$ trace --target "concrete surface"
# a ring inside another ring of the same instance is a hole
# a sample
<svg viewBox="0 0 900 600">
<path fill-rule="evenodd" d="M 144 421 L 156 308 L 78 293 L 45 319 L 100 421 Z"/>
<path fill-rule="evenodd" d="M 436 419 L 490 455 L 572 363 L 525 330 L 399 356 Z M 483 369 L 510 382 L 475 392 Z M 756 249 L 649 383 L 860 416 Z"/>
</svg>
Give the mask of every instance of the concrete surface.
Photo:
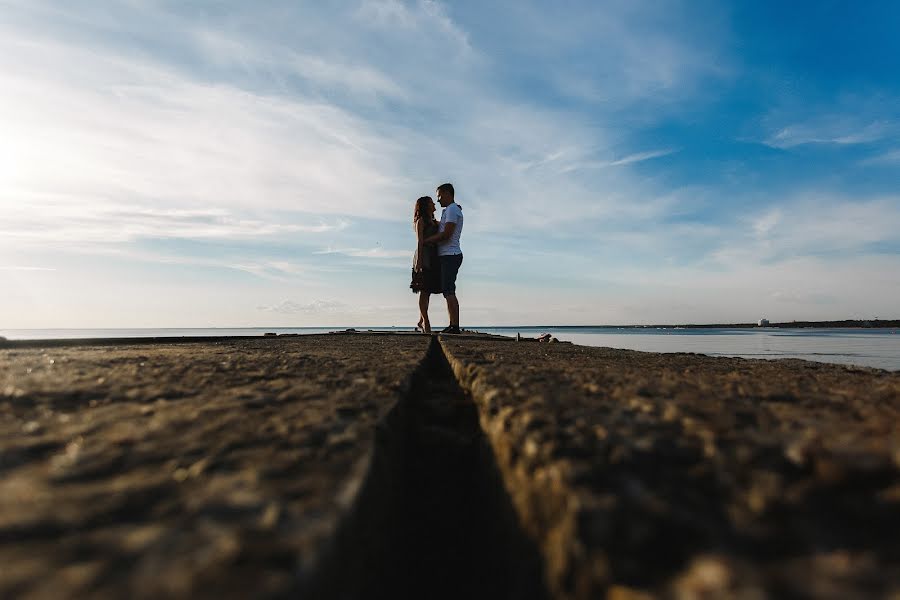
<svg viewBox="0 0 900 600">
<path fill-rule="evenodd" d="M 756 361 L 683 354 L 656 354 L 559 344 L 462 342 L 445 336 L 442 343 L 458 378 L 471 392 L 522 525 L 540 547 L 551 592 L 555 598 L 899 598 L 900 589 L 900 373 L 797 361 Z"/>
<path fill-rule="evenodd" d="M 0 598 L 139 597 L 263 597 L 288 593 L 315 567 L 315 560 L 355 495 L 367 467 L 376 425 L 407 390 L 411 372 L 426 354 L 426 338 L 314 337 L 164 344 L 68 345 L 0 350 Z"/>
<path fill-rule="evenodd" d="M 900 598 L 900 373 L 795 361 L 763 361 L 657 354 L 503 339 L 353 333 L 338 335 L 203 340 L 96 340 L 88 342 L 5 342 L 0 351 L 0 597 L 5 598 L 477 598 L 635 598 Z"/>
</svg>

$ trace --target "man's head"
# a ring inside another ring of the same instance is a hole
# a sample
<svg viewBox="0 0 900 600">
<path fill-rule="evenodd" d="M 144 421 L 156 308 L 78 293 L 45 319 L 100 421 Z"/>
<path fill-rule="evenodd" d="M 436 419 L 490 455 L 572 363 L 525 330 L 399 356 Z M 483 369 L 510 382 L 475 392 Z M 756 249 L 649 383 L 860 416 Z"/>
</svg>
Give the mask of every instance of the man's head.
<svg viewBox="0 0 900 600">
<path fill-rule="evenodd" d="M 438 201 L 443 208 L 454 202 L 454 186 L 450 183 L 444 183 L 436 188 L 436 194 Z"/>
</svg>

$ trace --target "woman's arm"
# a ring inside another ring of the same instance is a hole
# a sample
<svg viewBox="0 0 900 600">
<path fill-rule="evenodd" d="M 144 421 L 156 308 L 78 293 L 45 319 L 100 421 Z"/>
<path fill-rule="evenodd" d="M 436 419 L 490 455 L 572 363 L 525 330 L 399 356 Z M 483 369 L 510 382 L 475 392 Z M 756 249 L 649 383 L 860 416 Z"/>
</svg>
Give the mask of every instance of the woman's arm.
<svg viewBox="0 0 900 600">
<path fill-rule="evenodd" d="M 416 259 L 414 269 L 418 271 L 422 270 L 422 262 L 425 232 L 424 219 L 419 219 L 416 224 L 417 244 L 417 248 Z"/>
<path fill-rule="evenodd" d="M 431 236 L 424 240 L 425 243 L 439 243 L 449 239 L 455 230 L 456 223 L 452 222 L 447 222 L 444 227 L 444 231 Z"/>
</svg>

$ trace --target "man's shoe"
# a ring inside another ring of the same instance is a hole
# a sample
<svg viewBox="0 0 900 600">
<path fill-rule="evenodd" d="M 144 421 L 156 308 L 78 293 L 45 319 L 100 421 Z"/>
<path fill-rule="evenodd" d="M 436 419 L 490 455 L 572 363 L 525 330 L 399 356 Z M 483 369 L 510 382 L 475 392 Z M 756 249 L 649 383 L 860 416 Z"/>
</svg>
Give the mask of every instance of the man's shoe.
<svg viewBox="0 0 900 600">
<path fill-rule="evenodd" d="M 457 326 L 452 326 L 452 325 L 447 327 L 440 332 L 443 334 L 460 334 L 461 332 L 460 328 Z"/>
</svg>

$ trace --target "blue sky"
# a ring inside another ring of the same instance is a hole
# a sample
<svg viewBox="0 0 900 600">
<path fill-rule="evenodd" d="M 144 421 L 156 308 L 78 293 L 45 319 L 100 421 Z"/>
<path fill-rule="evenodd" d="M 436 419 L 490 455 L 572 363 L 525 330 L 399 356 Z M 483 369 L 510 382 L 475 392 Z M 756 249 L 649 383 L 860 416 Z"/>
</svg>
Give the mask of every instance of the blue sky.
<svg viewBox="0 0 900 600">
<path fill-rule="evenodd" d="M 459 289 L 463 325 L 653 323 L 895 317 L 900 293 L 900 88 L 900 5 L 894 2 L 530 1 L 503 2 L 391 0 L 222 2 L 0 0 L 0 327 L 83 327 L 413 325 L 416 299 L 407 289 L 414 240 L 410 223 L 413 200 L 446 180 L 455 183 L 466 218 Z M 437 302 L 432 322 L 447 319 Z"/>
</svg>

